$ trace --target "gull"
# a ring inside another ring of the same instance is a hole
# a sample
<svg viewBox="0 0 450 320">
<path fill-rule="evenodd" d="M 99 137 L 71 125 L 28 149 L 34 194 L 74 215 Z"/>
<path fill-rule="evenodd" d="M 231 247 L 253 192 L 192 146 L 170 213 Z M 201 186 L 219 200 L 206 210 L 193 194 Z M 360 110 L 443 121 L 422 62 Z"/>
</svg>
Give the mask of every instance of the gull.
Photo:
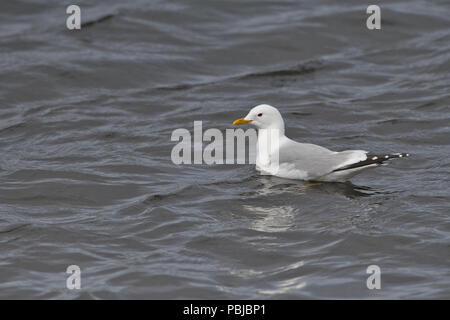
<svg viewBox="0 0 450 320">
<path fill-rule="evenodd" d="M 396 158 L 409 157 L 408 153 L 373 154 L 363 150 L 349 150 L 338 152 L 313 144 L 296 142 L 285 136 L 285 124 L 280 112 L 274 107 L 266 104 L 262 104 L 252 108 L 245 118 L 241 118 L 234 121 L 232 125 L 250 124 L 258 128 L 258 137 L 256 161 L 256 169 L 263 175 L 273 175 L 283 178 L 312 181 L 329 182 L 343 182 L 366 169 L 384 165 L 386 161 Z"/>
</svg>

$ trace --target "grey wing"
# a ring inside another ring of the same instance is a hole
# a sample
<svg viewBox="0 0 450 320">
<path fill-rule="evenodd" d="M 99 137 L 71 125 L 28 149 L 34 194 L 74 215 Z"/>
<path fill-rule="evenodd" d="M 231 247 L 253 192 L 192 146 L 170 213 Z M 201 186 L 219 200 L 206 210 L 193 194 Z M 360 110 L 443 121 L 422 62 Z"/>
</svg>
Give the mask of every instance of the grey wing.
<svg viewBox="0 0 450 320">
<path fill-rule="evenodd" d="M 287 163 L 293 164 L 294 168 L 300 170 L 307 172 L 308 176 L 319 177 L 330 173 L 337 169 L 351 165 L 367 159 L 367 152 L 363 150 L 349 150 L 341 152 L 335 152 L 317 145 L 311 144 L 300 143 L 290 140 L 289 142 L 281 146 L 280 149 L 279 160 L 280 164 Z"/>
</svg>

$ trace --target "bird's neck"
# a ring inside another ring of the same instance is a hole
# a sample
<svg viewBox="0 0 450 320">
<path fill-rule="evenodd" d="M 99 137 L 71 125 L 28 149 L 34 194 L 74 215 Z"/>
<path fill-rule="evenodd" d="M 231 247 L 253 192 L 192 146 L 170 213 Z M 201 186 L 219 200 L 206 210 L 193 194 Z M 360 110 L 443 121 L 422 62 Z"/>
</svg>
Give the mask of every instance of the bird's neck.
<svg viewBox="0 0 450 320">
<path fill-rule="evenodd" d="M 278 154 L 281 142 L 282 144 L 285 138 L 284 131 L 277 128 L 269 128 L 265 129 L 259 129 L 258 132 L 257 152 L 256 161 L 257 165 L 262 166 L 266 166 L 271 163 L 273 156 Z"/>
<path fill-rule="evenodd" d="M 277 124 L 275 124 L 265 128 L 259 128 L 258 131 L 258 136 L 262 133 L 266 132 L 270 132 L 271 135 L 279 136 L 280 138 L 284 136 L 285 135 L 285 131 L 284 124 L 283 125 Z"/>
</svg>

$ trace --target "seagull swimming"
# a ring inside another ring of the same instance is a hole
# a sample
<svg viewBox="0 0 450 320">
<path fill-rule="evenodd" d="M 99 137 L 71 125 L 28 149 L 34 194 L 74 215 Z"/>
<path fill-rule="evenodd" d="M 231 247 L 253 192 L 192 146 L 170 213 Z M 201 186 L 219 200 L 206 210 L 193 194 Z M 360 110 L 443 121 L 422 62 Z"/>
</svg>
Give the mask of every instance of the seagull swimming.
<svg viewBox="0 0 450 320">
<path fill-rule="evenodd" d="M 372 154 L 363 150 L 348 150 L 340 152 L 335 152 L 323 147 L 313 144 L 296 142 L 285 136 L 285 126 L 284 121 L 280 113 L 276 108 L 266 104 L 261 104 L 251 109 L 245 118 L 235 120 L 232 125 L 249 124 L 254 125 L 258 130 L 258 139 L 256 161 L 256 169 L 263 175 L 272 175 L 284 178 L 304 180 L 338 182 L 342 182 L 361 172 L 365 169 L 383 165 L 385 161 L 395 158 L 409 157 L 408 153 L 380 154 Z M 261 134 L 270 130 L 271 135 Z M 270 145 L 271 140 L 271 146 L 264 148 L 260 146 Z"/>
</svg>

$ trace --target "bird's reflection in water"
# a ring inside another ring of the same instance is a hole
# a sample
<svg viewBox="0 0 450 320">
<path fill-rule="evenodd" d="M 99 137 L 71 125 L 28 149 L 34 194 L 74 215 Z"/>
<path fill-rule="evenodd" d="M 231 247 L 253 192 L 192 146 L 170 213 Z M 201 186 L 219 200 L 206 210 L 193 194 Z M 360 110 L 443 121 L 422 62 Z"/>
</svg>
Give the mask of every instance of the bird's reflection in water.
<svg viewBox="0 0 450 320">
<path fill-rule="evenodd" d="M 325 182 L 314 186 L 315 190 L 332 194 L 340 194 L 346 197 L 351 199 L 361 197 L 368 197 L 377 193 L 379 193 L 370 187 L 354 185 L 353 183 L 349 182 L 343 182 L 345 183 L 337 182 Z"/>
<path fill-rule="evenodd" d="M 288 193 L 295 196 L 307 195 L 313 193 L 323 193 L 335 195 L 342 195 L 349 199 L 354 199 L 360 197 L 368 197 L 378 192 L 367 187 L 357 186 L 349 182 L 343 183 L 324 183 L 308 182 L 284 179 L 271 176 L 256 176 L 255 178 L 260 184 L 259 188 L 255 189 L 255 193 L 264 197 L 275 196 Z M 250 213 L 256 214 L 253 220 L 252 218 L 250 228 L 260 231 L 269 232 L 279 232 L 288 230 L 295 222 L 296 211 L 300 208 L 288 204 L 276 205 L 271 201 L 269 202 L 262 202 L 267 205 L 243 205 L 243 208 Z"/>
<path fill-rule="evenodd" d="M 266 232 L 279 232 L 288 230 L 294 223 L 295 211 L 293 207 L 286 205 L 282 206 L 264 207 L 260 207 L 249 205 L 244 205 L 244 209 L 245 209 L 257 215 L 251 222 L 250 228 L 254 230 Z"/>
<path fill-rule="evenodd" d="M 310 182 L 286 179 L 270 176 L 257 176 L 256 178 L 261 184 L 261 188 L 257 190 L 257 194 L 264 195 L 291 192 L 296 192 L 300 194 L 305 194 L 309 192 L 322 192 L 331 194 L 342 195 L 350 199 L 361 197 L 368 197 L 378 193 L 381 193 L 369 187 L 355 185 L 350 182 Z"/>
</svg>

